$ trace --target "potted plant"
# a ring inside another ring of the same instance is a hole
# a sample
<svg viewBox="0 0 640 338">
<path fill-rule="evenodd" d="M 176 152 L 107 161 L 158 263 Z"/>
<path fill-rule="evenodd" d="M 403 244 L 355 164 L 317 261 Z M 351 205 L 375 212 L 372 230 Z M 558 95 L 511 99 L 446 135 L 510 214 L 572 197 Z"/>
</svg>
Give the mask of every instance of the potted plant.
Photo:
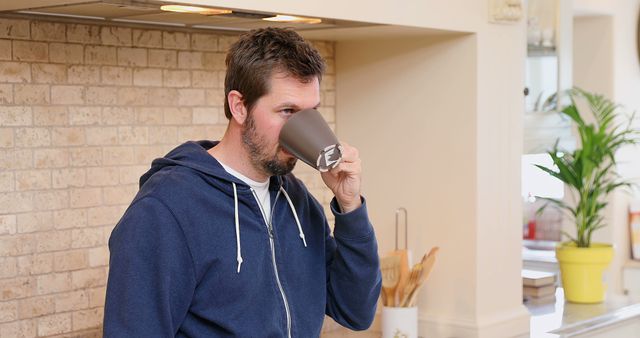
<svg viewBox="0 0 640 338">
<path fill-rule="evenodd" d="M 549 202 L 542 209 L 550 204 L 564 210 L 575 223 L 575 234 L 563 233 L 569 240 L 558 245 L 556 249 L 566 299 L 571 302 L 584 303 L 598 303 L 603 301 L 605 289 L 602 279 L 602 273 L 613 257 L 613 247 L 609 244 L 592 242 L 591 237 L 595 231 L 605 226 L 603 211 L 608 202 L 607 198 L 616 188 L 631 185 L 616 173 L 616 165 L 615 154 L 622 146 L 636 143 L 638 133 L 631 128 L 632 117 L 625 123 L 621 123 L 622 116 L 619 107 L 605 97 L 576 88 L 568 92 L 571 103 L 560 112 L 569 117 L 576 126 L 580 141 L 579 145 L 571 152 L 558 148 L 558 143 L 547 153 L 552 158 L 555 169 L 539 165 L 537 167 L 562 181 L 568 189 L 572 198 L 570 202 L 549 198 L 543 198 Z M 577 99 L 582 99 L 593 118 L 591 122 L 585 119 L 584 113 L 579 110 Z"/>
</svg>

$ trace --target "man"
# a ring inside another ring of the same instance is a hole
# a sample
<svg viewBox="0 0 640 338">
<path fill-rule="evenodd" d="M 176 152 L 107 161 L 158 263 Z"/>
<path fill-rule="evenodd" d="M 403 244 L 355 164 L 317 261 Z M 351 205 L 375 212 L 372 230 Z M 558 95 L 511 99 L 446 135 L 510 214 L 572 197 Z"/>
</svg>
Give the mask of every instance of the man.
<svg viewBox="0 0 640 338">
<path fill-rule="evenodd" d="M 360 194 L 361 167 L 357 149 L 343 144 L 343 160 L 335 169 L 322 174 L 323 181 L 336 194 L 331 206 L 336 222 L 333 237 L 321 206 L 291 173 L 297 160 L 278 145 L 278 135 L 286 120 L 298 111 L 319 106 L 319 84 L 325 63 L 316 50 L 292 30 L 268 28 L 248 32 L 232 46 L 226 58 L 225 113 L 230 122 L 221 142 L 187 142 L 151 164 L 151 169 L 140 178 L 140 191 L 113 231 L 109 242 L 111 257 L 105 309 L 104 337 L 319 337 L 325 312 L 345 327 L 365 330 L 372 322 L 381 285 L 376 239 Z"/>
</svg>

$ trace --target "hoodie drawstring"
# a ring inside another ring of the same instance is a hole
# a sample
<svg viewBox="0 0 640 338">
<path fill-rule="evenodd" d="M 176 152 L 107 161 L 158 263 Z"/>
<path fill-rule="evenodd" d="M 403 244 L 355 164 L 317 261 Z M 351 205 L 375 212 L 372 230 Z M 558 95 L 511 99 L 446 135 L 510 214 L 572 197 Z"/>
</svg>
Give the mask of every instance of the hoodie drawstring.
<svg viewBox="0 0 640 338">
<path fill-rule="evenodd" d="M 238 200 L 236 184 L 232 182 L 233 186 L 234 195 L 234 199 L 235 225 L 236 238 L 237 250 L 237 273 L 239 273 L 243 259 L 241 254 L 240 233 L 239 225 L 238 204 Z"/>
<path fill-rule="evenodd" d="M 289 196 L 286 191 L 281 186 L 279 191 L 283 192 L 283 193 L 286 198 L 294 216 L 299 232 L 299 236 L 302 240 L 304 244 L 305 248 L 307 245 L 304 233 L 301 226 L 296 210 Z"/>
<path fill-rule="evenodd" d="M 236 184 L 232 182 L 234 194 L 234 203 L 235 229 L 236 235 L 237 257 L 237 273 L 239 273 L 243 259 L 241 253 L 240 231 L 239 224 L 238 201 L 237 188 Z M 288 194 L 281 186 L 280 190 L 284 195 L 292 212 L 299 231 L 299 236 L 302 240 L 305 248 L 307 246 L 306 239 L 300 221 L 298 217 L 297 212 Z"/>
</svg>

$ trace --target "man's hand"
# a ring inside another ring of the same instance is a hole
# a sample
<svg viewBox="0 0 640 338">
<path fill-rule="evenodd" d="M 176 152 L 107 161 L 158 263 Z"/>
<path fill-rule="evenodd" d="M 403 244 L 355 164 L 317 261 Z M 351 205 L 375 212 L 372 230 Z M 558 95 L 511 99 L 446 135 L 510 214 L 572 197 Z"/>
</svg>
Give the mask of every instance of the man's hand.
<svg viewBox="0 0 640 338">
<path fill-rule="evenodd" d="M 341 147 L 342 159 L 339 165 L 327 172 L 321 173 L 322 179 L 327 186 L 334 194 L 342 212 L 346 213 L 356 209 L 361 205 L 361 173 L 362 169 L 358 151 L 356 148 L 350 146 L 345 143 L 341 143 Z"/>
</svg>

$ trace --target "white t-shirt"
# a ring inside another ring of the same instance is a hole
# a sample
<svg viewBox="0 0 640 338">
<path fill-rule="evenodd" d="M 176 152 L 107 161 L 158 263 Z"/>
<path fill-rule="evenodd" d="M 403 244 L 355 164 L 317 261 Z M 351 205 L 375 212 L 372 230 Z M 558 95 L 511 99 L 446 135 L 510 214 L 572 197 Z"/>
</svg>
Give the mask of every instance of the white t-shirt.
<svg viewBox="0 0 640 338">
<path fill-rule="evenodd" d="M 218 160 L 222 167 L 230 174 L 234 176 L 244 182 L 248 185 L 255 191 L 257 198 L 258 203 L 262 209 L 265 219 L 267 223 L 270 221 L 271 209 L 269 189 L 269 178 L 264 182 L 258 182 L 251 179 L 238 172 L 232 168 Z"/>
</svg>

